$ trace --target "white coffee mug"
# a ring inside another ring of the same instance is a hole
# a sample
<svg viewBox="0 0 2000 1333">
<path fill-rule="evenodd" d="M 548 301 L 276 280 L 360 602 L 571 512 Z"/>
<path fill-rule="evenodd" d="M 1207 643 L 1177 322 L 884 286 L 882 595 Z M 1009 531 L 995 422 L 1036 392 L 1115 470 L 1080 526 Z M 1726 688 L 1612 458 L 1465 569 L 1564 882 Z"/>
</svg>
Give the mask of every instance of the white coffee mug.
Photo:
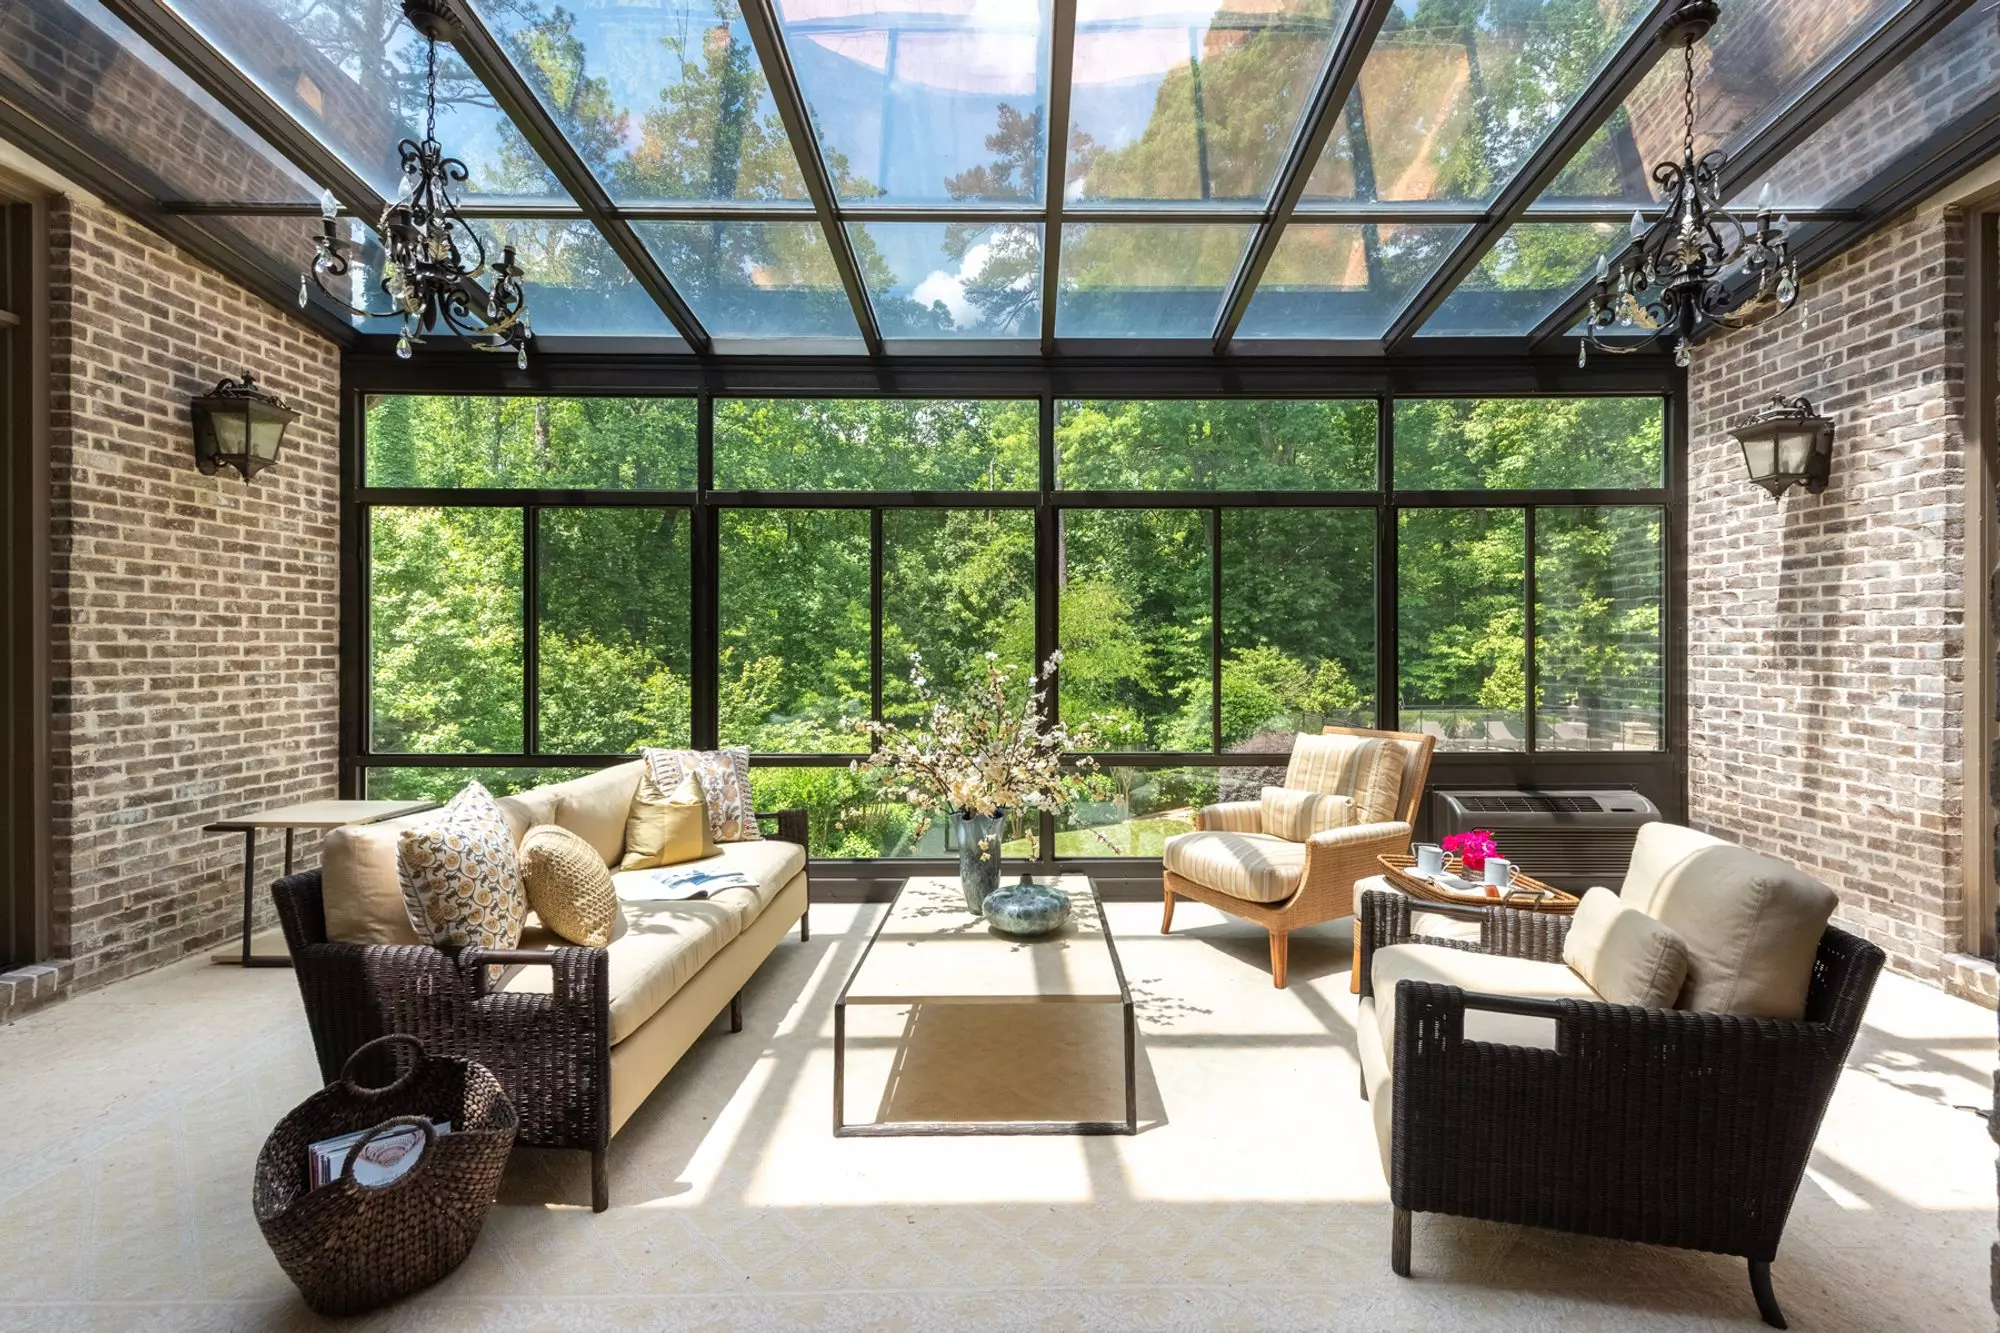
<svg viewBox="0 0 2000 1333">
<path fill-rule="evenodd" d="M 1513 863 L 1505 858 L 1489 857 L 1484 861 L 1484 882 L 1489 886 L 1506 887 L 1512 884 L 1514 873 Z"/>
<path fill-rule="evenodd" d="M 1444 864 L 1444 853 L 1441 845 L 1429 843 L 1415 844 L 1416 870 L 1419 875 L 1434 876 L 1442 872 Z"/>
</svg>

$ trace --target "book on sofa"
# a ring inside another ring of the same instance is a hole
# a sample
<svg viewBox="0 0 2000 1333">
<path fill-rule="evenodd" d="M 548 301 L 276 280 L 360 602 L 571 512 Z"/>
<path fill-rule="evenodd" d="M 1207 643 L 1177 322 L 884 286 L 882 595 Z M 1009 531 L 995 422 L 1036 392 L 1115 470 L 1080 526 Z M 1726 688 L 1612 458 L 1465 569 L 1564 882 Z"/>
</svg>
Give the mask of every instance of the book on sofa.
<svg viewBox="0 0 2000 1333">
<path fill-rule="evenodd" d="M 618 896 L 625 900 L 653 900 L 686 901 L 708 899 L 712 894 L 731 888 L 756 888 L 756 882 L 742 873 L 730 871 L 721 872 L 689 867 L 663 867 L 639 876 L 625 875 L 617 888 Z"/>
</svg>

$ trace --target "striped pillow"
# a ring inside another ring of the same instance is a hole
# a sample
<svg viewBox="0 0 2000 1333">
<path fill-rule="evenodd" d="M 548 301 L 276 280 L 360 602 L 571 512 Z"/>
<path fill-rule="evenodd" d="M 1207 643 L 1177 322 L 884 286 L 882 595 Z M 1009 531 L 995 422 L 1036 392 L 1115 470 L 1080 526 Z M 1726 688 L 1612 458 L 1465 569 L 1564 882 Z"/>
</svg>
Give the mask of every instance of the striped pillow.
<svg viewBox="0 0 2000 1333">
<path fill-rule="evenodd" d="M 1363 824 L 1397 820 L 1407 755 L 1402 745 L 1389 739 L 1338 734 L 1315 735 L 1300 732 L 1296 737 L 1284 784 L 1286 788 L 1349 796 L 1354 803 L 1354 823 Z"/>
<path fill-rule="evenodd" d="M 1354 807 L 1350 797 L 1320 792 L 1266 786 L 1261 789 L 1261 826 L 1263 832 L 1291 841 L 1304 842 L 1316 833 L 1353 822 Z"/>
</svg>

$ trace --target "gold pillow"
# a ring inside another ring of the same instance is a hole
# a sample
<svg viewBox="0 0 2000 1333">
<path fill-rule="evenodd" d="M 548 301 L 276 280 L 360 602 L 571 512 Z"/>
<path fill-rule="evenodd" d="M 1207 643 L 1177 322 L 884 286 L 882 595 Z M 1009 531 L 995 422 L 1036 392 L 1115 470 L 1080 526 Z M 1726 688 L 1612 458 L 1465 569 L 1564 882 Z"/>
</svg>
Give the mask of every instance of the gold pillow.
<svg viewBox="0 0 2000 1333">
<path fill-rule="evenodd" d="M 1290 841 L 1304 842 L 1317 832 L 1355 822 L 1353 802 L 1349 796 L 1269 786 L 1261 788 L 1260 810 L 1262 832 Z"/>
<path fill-rule="evenodd" d="M 546 927 L 564 939 L 590 947 L 605 947 L 614 934 L 620 911 L 611 875 L 595 848 L 577 833 L 555 824 L 533 826 L 524 834 L 517 855 L 528 902 Z"/>
<path fill-rule="evenodd" d="M 702 784 L 693 773 L 686 774 L 671 791 L 663 788 L 650 768 L 644 770 L 627 819 L 624 855 L 617 869 L 622 871 L 666 866 L 717 854 Z"/>
</svg>

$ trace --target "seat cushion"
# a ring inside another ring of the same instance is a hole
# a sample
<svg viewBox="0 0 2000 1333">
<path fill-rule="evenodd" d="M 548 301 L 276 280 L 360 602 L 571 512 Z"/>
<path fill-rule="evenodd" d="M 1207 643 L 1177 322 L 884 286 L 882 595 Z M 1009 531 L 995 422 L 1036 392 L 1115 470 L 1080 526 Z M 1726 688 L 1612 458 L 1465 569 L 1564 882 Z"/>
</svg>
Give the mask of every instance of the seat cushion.
<svg viewBox="0 0 2000 1333">
<path fill-rule="evenodd" d="M 1384 738 L 1337 733 L 1318 735 L 1300 733 L 1296 736 L 1284 783 L 1285 788 L 1349 796 L 1354 803 L 1354 823 L 1376 823 L 1397 819 L 1408 753 L 1402 745 Z"/>
<path fill-rule="evenodd" d="M 1164 841 L 1162 858 L 1165 869 L 1197 884 L 1248 902 L 1273 903 L 1287 900 L 1297 892 L 1304 868 L 1306 845 L 1265 834 L 1200 831 L 1175 835 Z"/>
<path fill-rule="evenodd" d="M 741 928 L 746 928 L 806 866 L 806 850 L 793 843 L 769 839 L 720 845 L 712 855 L 676 868 L 694 867 L 711 872 L 738 871 L 755 882 L 755 888 L 722 889 L 709 900 L 726 906 L 739 916 Z M 653 887 L 647 871 L 618 871 L 612 877 L 622 899 L 634 905 L 645 900 Z"/>
<path fill-rule="evenodd" d="M 1381 1039 L 1391 1066 L 1395 1057 L 1396 983 L 1407 980 L 1454 986 L 1466 991 L 1528 998 L 1598 1000 L 1596 993 L 1567 965 L 1465 951 L 1438 945 L 1398 944 L 1373 953 L 1372 983 Z M 1553 1049 L 1556 1041 L 1553 1020 L 1473 1010 L 1465 1012 L 1464 1035 L 1470 1040 Z"/>
<path fill-rule="evenodd" d="M 625 928 L 605 948 L 608 962 L 610 1041 L 614 1046 L 644 1023 L 741 931 L 741 913 L 731 905 L 714 901 L 674 902 L 621 902 Z M 545 966 L 525 965 L 509 969 L 499 988 L 510 993 L 552 993 L 553 970 Z M 538 949 L 562 947 L 570 943 L 543 925 L 523 933 L 520 947 Z"/>
<path fill-rule="evenodd" d="M 644 764 L 635 760 L 542 789 L 553 805 L 553 822 L 579 834 L 596 850 L 607 866 L 615 866 L 621 860 L 626 823 Z"/>
<path fill-rule="evenodd" d="M 1303 842 L 1315 833 L 1354 822 L 1355 807 L 1351 797 L 1329 793 L 1266 786 L 1261 789 L 1259 831 L 1291 841 Z"/>
<path fill-rule="evenodd" d="M 444 947 L 514 947 L 529 913 L 511 829 L 494 800 L 481 784 L 471 781 L 429 823 L 401 832 L 398 849 L 400 880 L 410 923 L 423 942 Z"/>
<path fill-rule="evenodd" d="M 546 824 L 529 829 L 516 851 L 528 903 L 540 922 L 570 942 L 591 947 L 604 947 L 610 940 L 619 917 L 619 905 L 609 870 L 582 836 L 556 825 Z"/>
<path fill-rule="evenodd" d="M 1686 946 L 1689 973 L 1677 1001 L 1678 1008 L 1768 1018 L 1803 1018 L 1817 947 L 1839 899 L 1831 888 L 1778 859 L 1690 830 L 1657 823 L 1641 828 L 1623 900 L 1676 933 Z"/>
<path fill-rule="evenodd" d="M 1674 931 L 1626 903 L 1605 888 L 1590 888 L 1577 907 L 1562 950 L 1563 961 L 1607 1002 L 1649 1008 L 1665 1008 L 1673 1006 L 1685 982 L 1688 962 L 1685 945 Z"/>
<path fill-rule="evenodd" d="M 690 774 L 676 788 L 663 788 L 649 768 L 643 770 L 628 814 L 623 851 L 618 870 L 644 869 L 672 865 L 713 855 L 716 850 L 701 784 Z"/>
</svg>

